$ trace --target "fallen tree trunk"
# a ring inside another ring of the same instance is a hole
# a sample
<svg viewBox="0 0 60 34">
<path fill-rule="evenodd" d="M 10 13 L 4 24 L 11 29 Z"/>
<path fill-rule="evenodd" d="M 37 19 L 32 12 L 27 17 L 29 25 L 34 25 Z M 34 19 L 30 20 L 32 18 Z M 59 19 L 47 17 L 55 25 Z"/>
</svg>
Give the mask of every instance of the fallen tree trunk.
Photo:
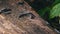
<svg viewBox="0 0 60 34">
<path fill-rule="evenodd" d="M 7 0 L 3 2 L 4 1 L 0 0 L 1 1 L 0 6 L 0 34 L 58 34 L 53 30 L 51 29 L 47 26 L 46 21 L 45 21 L 41 18 L 39 16 L 28 4 L 24 1 L 23 3 L 19 2 L 19 0 Z M 2 5 L 2 3 L 3 3 L 3 4 Z"/>
</svg>

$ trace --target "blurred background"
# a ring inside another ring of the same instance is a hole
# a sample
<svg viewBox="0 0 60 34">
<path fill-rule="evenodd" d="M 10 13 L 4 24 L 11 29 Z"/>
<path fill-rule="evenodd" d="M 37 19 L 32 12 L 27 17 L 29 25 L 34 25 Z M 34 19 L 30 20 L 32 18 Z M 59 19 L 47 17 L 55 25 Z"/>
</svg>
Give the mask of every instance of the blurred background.
<svg viewBox="0 0 60 34">
<path fill-rule="evenodd" d="M 24 0 L 35 10 L 36 10 L 37 13 L 45 20 L 49 23 L 49 26 L 53 27 L 51 28 L 56 28 L 59 32 L 60 30 L 60 0 Z"/>
</svg>

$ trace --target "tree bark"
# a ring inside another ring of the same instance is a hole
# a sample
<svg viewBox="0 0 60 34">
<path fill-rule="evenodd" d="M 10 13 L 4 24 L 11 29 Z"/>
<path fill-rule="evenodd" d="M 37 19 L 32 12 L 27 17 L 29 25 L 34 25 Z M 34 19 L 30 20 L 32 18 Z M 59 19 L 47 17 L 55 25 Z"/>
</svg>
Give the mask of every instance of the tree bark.
<svg viewBox="0 0 60 34">
<path fill-rule="evenodd" d="M 39 17 L 39 15 L 24 1 L 24 3 L 18 3 L 19 2 L 19 0 L 6 0 L 4 3 L 2 0 L 0 0 L 2 2 L 0 3 L 0 12 L 2 13 L 0 14 L 0 34 L 58 34 L 55 31 L 48 27 L 46 23 L 46 21 L 44 21 L 41 17 Z M 1 12 L 3 10 L 5 9 L 8 10 L 8 9 L 11 9 L 10 13 L 8 14 L 8 12 L 6 13 L 6 11 L 5 12 Z M 28 15 L 28 13 L 31 13 Z M 21 17 L 18 17 L 21 16 Z M 31 14 L 33 14 L 31 15 Z M 7 8 L 7 9 L 6 8 Z M 32 16 L 33 15 L 33 16 Z"/>
</svg>

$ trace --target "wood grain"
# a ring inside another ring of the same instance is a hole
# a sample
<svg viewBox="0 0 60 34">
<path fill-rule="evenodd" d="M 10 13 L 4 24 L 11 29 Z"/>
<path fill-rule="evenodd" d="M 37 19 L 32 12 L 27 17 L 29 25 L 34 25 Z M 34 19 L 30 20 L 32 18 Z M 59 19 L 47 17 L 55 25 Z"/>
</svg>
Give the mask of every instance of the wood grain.
<svg viewBox="0 0 60 34">
<path fill-rule="evenodd" d="M 24 1 L 24 3 L 25 4 L 21 5 L 16 4 L 20 1 L 18 0 L 8 0 L 4 2 L 2 0 L 3 3 L 4 4 L 0 4 L 0 11 L 4 8 L 8 8 L 12 9 L 11 14 L 6 14 L 4 13 L 0 14 L 0 34 L 58 34 L 53 30 L 51 29 L 47 26 L 46 21 L 45 21 L 40 17 L 39 16 L 28 4 Z M 28 16 L 27 16 L 20 18 L 19 17 L 19 16 L 21 12 L 25 12 L 28 13 L 29 12 L 36 16 L 34 19 L 32 19 Z M 5 5 L 5 3 L 6 3 L 6 4 Z M 1 0 L 0 0 L 0 1 L 1 1 Z"/>
</svg>

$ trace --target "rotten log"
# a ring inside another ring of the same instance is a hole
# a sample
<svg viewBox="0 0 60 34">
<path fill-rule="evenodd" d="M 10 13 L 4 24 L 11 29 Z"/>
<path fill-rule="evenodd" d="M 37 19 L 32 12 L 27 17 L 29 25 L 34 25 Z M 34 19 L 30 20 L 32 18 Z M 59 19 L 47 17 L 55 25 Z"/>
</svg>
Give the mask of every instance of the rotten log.
<svg viewBox="0 0 60 34">
<path fill-rule="evenodd" d="M 4 0 L 6 1 L 0 0 L 0 34 L 56 34 L 58 33 L 53 30 L 54 29 L 49 28 L 47 24 L 46 25 L 46 21 L 45 21 L 31 8 L 24 0 L 23 2 L 25 3 L 20 3 L 20 0 Z M 10 9 L 10 10 L 9 11 L 9 9 Z"/>
</svg>

